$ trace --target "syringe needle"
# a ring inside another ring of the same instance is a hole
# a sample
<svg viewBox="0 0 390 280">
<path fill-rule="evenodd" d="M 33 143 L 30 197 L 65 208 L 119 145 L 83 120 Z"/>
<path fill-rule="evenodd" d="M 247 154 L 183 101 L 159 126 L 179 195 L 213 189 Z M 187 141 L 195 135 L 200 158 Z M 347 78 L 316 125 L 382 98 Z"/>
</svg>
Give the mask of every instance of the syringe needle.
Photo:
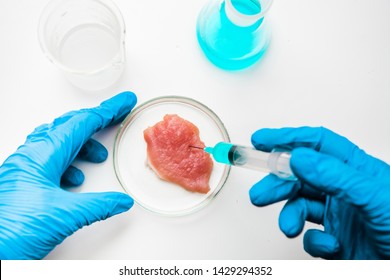
<svg viewBox="0 0 390 280">
<path fill-rule="evenodd" d="M 189 148 L 194 148 L 203 150 L 203 148 L 195 146 L 189 145 Z"/>
</svg>

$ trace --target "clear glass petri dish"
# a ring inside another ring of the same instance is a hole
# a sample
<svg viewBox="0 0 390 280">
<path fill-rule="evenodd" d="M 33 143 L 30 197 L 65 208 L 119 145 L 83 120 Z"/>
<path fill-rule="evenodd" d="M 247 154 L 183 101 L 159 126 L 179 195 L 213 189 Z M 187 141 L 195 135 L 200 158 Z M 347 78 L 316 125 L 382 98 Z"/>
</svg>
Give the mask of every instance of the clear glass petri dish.
<svg viewBox="0 0 390 280">
<path fill-rule="evenodd" d="M 209 108 L 196 100 L 179 96 L 163 96 L 151 100 L 135 108 L 125 119 L 120 126 L 115 139 L 113 156 L 116 176 L 124 190 L 133 198 L 136 204 L 154 213 L 169 216 L 181 216 L 196 212 L 211 202 L 221 190 L 227 180 L 230 170 L 230 166 L 214 163 L 210 181 L 210 190 L 207 194 L 193 193 L 175 184 L 160 179 L 147 164 L 147 146 L 143 136 L 144 130 L 162 120 L 166 114 L 176 114 L 191 122 L 199 128 L 200 138 L 207 146 L 213 146 L 219 141 L 230 142 L 228 132 L 219 117 Z"/>
</svg>

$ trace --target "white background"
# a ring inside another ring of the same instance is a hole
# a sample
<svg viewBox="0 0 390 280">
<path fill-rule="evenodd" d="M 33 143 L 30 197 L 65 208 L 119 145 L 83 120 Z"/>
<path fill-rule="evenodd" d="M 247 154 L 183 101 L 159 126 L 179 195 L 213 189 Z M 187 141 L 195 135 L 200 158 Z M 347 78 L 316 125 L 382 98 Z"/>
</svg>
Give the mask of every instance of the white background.
<svg viewBox="0 0 390 280">
<path fill-rule="evenodd" d="M 390 163 L 390 130 L 387 123 L 390 119 L 390 0 L 326 0 L 276 0 L 268 16 L 273 35 L 271 45 L 264 59 L 253 68 L 240 72 L 226 72 L 215 67 L 206 60 L 197 44 L 195 30 L 197 15 L 206 1 L 167 0 L 163 1 L 115 0 L 122 12 L 127 26 L 127 68 L 122 80 L 112 88 L 98 94 L 88 94 L 71 86 L 57 69 L 42 55 L 37 38 L 38 18 L 47 0 L 0 0 L 0 163 L 13 153 L 35 127 L 69 110 L 93 106 L 121 91 L 130 90 L 136 92 L 140 104 L 159 95 L 181 95 L 194 98 L 212 108 L 224 122 L 234 143 L 250 145 L 250 136 L 257 129 L 267 127 L 302 126 L 325 126 L 347 137 L 371 154 Z M 196 214 L 180 218 L 160 217 L 145 211 L 136 205 L 128 212 L 84 228 L 68 238 L 49 255 L 47 259 L 310 259 L 302 247 L 302 235 L 294 239 L 287 239 L 278 229 L 278 215 L 283 203 L 263 208 L 253 207 L 249 201 L 248 189 L 265 174 L 234 168 L 223 190 L 211 205 Z M 79 192 L 122 190 L 115 176 L 112 161 L 112 150 L 116 128 L 111 128 L 95 136 L 111 151 L 106 163 L 97 165 L 77 163 L 87 177 Z"/>
</svg>

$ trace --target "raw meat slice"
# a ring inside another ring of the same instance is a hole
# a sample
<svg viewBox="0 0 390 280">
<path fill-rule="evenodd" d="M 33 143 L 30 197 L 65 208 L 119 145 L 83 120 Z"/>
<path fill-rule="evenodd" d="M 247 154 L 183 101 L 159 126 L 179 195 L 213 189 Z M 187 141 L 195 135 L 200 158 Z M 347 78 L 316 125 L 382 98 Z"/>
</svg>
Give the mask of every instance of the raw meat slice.
<svg viewBox="0 0 390 280">
<path fill-rule="evenodd" d="M 205 148 L 205 146 L 199 136 L 199 129 L 193 124 L 175 114 L 168 114 L 164 116 L 163 120 L 144 130 L 144 138 L 147 144 L 147 150 L 148 164 L 161 179 L 177 184 L 189 191 L 203 193 L 207 193 L 210 189 L 209 182 L 213 166 L 213 162 L 209 154 L 200 149 L 191 148 L 190 146 Z"/>
</svg>

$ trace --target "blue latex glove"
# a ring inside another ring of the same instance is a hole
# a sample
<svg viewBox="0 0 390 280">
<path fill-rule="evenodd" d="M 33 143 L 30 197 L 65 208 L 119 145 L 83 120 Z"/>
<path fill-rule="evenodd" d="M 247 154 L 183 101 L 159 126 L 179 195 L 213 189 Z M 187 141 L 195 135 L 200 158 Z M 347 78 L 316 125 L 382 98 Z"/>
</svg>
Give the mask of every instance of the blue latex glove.
<svg viewBox="0 0 390 280">
<path fill-rule="evenodd" d="M 390 166 L 382 161 L 367 154 L 345 138 L 334 133 L 324 128 L 303 128 L 263 129 L 256 132 L 252 135 L 252 143 L 258 150 L 269 151 L 276 147 L 283 147 L 293 149 L 290 164 L 293 171 L 299 179 L 296 183 L 281 180 L 273 175 L 269 175 L 253 186 L 249 193 L 252 203 L 258 206 L 263 206 L 284 200 L 288 200 L 279 216 L 279 227 L 287 237 L 295 237 L 301 233 L 306 220 L 324 225 L 324 231 L 315 229 L 308 229 L 304 236 L 304 249 L 313 256 L 331 259 L 390 259 Z"/>
<path fill-rule="evenodd" d="M 126 211 L 132 207 L 133 201 L 129 196 L 123 193 L 112 192 L 100 193 L 75 193 L 66 191 L 60 187 L 61 183 L 71 186 L 79 185 L 83 182 L 84 177 L 81 171 L 70 165 L 76 157 L 94 162 L 100 162 L 105 160 L 107 156 L 107 150 L 98 142 L 90 139 L 94 133 L 108 126 L 119 122 L 129 113 L 136 103 L 136 97 L 133 93 L 124 92 L 104 102 L 96 108 L 79 110 L 70 112 L 56 119 L 53 123 L 41 125 L 31 134 L 27 138 L 25 144 L 19 147 L 17 151 L 8 158 L 0 168 L 0 259 L 40 259 L 46 256 L 54 247 L 62 242 L 65 238 L 84 226 Z"/>
</svg>

